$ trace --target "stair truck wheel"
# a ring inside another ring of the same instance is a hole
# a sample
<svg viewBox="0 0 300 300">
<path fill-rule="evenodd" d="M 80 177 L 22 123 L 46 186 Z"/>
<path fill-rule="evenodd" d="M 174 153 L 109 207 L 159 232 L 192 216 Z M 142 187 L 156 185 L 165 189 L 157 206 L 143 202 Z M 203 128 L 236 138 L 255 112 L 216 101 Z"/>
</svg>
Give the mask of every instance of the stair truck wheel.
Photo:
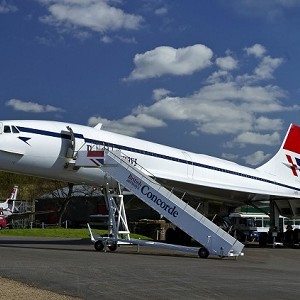
<svg viewBox="0 0 300 300">
<path fill-rule="evenodd" d="M 104 245 L 102 241 L 97 241 L 94 243 L 94 247 L 96 251 L 102 251 L 104 249 Z"/>
<path fill-rule="evenodd" d="M 202 258 L 207 258 L 209 256 L 209 252 L 205 247 L 201 247 L 198 252 L 199 257 Z"/>
<path fill-rule="evenodd" d="M 108 246 L 109 250 L 111 251 L 115 251 L 117 248 L 117 243 L 113 243 L 109 245 Z"/>
</svg>

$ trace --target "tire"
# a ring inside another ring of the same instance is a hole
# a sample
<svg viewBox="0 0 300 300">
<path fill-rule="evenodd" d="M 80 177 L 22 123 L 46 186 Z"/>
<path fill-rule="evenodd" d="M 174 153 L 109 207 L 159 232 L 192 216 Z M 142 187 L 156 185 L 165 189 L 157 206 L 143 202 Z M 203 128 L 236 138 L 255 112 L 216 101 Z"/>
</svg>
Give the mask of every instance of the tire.
<svg viewBox="0 0 300 300">
<path fill-rule="evenodd" d="M 114 243 L 108 246 L 108 247 L 110 251 L 115 251 L 116 250 L 118 246 L 117 247 L 117 243 Z"/>
<path fill-rule="evenodd" d="M 207 258 L 209 256 L 209 252 L 205 247 L 201 247 L 198 252 L 199 257 L 202 258 Z"/>
<path fill-rule="evenodd" d="M 94 247 L 96 251 L 103 251 L 104 247 L 104 245 L 102 241 L 97 241 L 94 243 Z"/>
</svg>

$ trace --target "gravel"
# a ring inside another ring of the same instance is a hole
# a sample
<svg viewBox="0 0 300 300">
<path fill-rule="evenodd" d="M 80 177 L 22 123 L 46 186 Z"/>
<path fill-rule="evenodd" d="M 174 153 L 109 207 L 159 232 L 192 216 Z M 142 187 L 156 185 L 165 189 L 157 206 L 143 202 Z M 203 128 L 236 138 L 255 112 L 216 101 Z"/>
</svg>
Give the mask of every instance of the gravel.
<svg viewBox="0 0 300 300">
<path fill-rule="evenodd" d="M 79 300 L 81 298 L 76 298 L 65 295 L 58 294 L 53 292 L 36 288 L 16 281 L 0 277 L 1 295 L 1 299 L 24 299 L 49 300 L 75 300 L 75 299 Z"/>
</svg>

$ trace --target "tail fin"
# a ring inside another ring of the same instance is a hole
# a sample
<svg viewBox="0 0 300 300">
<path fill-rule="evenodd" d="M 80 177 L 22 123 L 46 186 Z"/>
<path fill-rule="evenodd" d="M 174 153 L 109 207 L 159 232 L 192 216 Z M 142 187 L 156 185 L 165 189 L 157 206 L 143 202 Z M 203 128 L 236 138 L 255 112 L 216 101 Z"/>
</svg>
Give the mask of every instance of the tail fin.
<svg viewBox="0 0 300 300">
<path fill-rule="evenodd" d="M 289 128 L 281 146 L 279 150 L 273 158 L 272 158 L 266 163 L 257 169 L 261 171 L 265 172 L 282 177 L 295 180 L 296 179 L 300 180 L 300 127 L 292 123 Z"/>
<path fill-rule="evenodd" d="M 18 191 L 18 187 L 19 186 L 15 185 L 12 190 L 10 195 L 8 199 L 7 197 L 7 200 L 16 200 Z"/>
<path fill-rule="evenodd" d="M 12 213 L 15 209 L 15 201 L 17 197 L 18 190 L 18 186 L 15 185 L 12 190 L 10 196 L 6 199 L 5 203 L 9 204 L 8 205 L 8 208 Z"/>
</svg>

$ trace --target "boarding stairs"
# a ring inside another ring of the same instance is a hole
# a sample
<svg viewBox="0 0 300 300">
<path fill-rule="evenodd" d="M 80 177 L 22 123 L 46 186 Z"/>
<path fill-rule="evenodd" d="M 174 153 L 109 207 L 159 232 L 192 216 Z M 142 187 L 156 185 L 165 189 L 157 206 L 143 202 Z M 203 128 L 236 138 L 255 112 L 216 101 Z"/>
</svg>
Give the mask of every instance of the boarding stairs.
<svg viewBox="0 0 300 300">
<path fill-rule="evenodd" d="M 188 247 L 176 245 L 172 245 L 156 242 L 116 239 L 117 242 L 128 242 L 134 244 L 138 244 L 190 252 L 198 252 L 199 256 L 205 258 L 209 255 L 216 255 L 220 257 L 244 255 L 242 252 L 244 245 L 204 216 L 175 195 L 156 181 L 145 169 L 138 165 L 133 166 L 119 150 L 115 151 L 106 150 L 84 151 L 78 151 L 75 165 L 78 167 L 98 167 L 116 181 L 134 194 L 152 208 L 186 233 L 202 245 L 201 249 L 194 247 Z M 92 233 L 90 229 L 91 237 Z"/>
</svg>

